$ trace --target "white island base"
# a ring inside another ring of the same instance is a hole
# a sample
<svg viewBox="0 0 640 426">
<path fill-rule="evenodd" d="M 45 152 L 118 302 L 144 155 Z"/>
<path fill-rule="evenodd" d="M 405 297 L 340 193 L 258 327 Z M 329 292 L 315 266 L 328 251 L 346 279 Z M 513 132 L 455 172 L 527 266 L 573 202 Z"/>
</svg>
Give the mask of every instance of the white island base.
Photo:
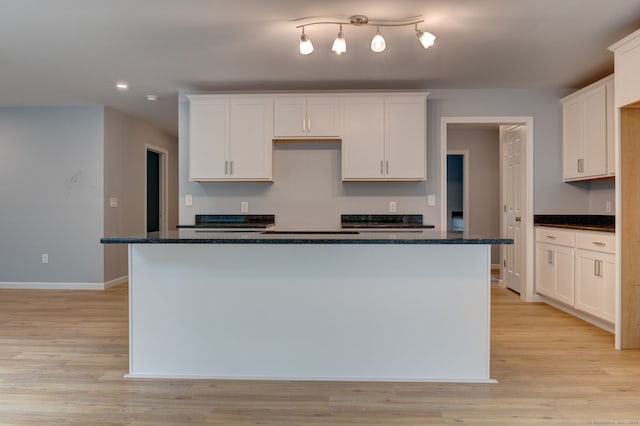
<svg viewBox="0 0 640 426">
<path fill-rule="evenodd" d="M 130 372 L 126 377 L 315 380 L 425 381 L 490 382 L 490 244 L 130 244 Z"/>
</svg>

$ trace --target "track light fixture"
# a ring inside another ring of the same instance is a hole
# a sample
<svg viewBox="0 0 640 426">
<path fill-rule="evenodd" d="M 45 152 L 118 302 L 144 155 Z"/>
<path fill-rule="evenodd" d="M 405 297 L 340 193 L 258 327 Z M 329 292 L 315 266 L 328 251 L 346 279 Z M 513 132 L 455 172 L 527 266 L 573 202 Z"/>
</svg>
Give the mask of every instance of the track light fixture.
<svg viewBox="0 0 640 426">
<path fill-rule="evenodd" d="M 364 15 L 354 15 L 349 17 L 349 21 L 345 22 L 335 21 L 323 21 L 307 23 L 296 27 L 302 29 L 299 48 L 300 54 L 305 55 L 311 54 L 314 50 L 312 43 L 305 31 L 305 27 L 316 25 L 339 25 L 338 37 L 334 41 L 331 50 L 339 55 L 346 52 L 346 42 L 343 31 L 342 26 L 347 25 L 362 26 L 370 24 L 377 26 L 376 32 L 371 41 L 370 47 L 373 52 L 378 53 L 383 52 L 386 48 L 386 42 L 384 38 L 380 33 L 380 27 L 391 27 L 414 26 L 416 34 L 422 46 L 427 49 L 434 44 L 436 37 L 431 33 L 422 31 L 418 28 L 418 24 L 423 23 L 424 20 L 401 21 L 393 22 L 388 21 L 374 22 L 370 22 L 368 17 Z"/>
<path fill-rule="evenodd" d="M 305 55 L 311 54 L 314 50 L 313 45 L 311 41 L 305 33 L 303 27 L 302 32 L 302 34 L 300 40 L 300 44 L 299 48 L 300 54 Z"/>
</svg>

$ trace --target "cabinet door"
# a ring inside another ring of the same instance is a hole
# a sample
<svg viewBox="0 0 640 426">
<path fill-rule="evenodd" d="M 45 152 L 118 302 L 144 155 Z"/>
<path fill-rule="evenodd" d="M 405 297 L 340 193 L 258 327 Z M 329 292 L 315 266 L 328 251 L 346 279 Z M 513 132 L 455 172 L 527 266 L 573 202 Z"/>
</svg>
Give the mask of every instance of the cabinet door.
<svg viewBox="0 0 640 426">
<path fill-rule="evenodd" d="M 613 255 L 609 254 L 585 250 L 576 250 L 576 295 L 575 308 L 610 322 L 614 322 L 614 312 L 615 308 L 614 301 L 615 263 Z"/>
<path fill-rule="evenodd" d="M 360 97 L 362 98 L 346 98 L 344 102 L 345 114 L 344 130 L 342 148 L 342 180 L 384 180 L 384 117 L 385 113 L 384 98 Z"/>
<path fill-rule="evenodd" d="M 228 180 L 271 180 L 272 176 L 271 169 L 272 157 L 271 153 L 273 128 L 273 99 L 232 99 L 230 106 L 230 131 Z"/>
<path fill-rule="evenodd" d="M 602 314 L 601 318 L 612 323 L 615 323 L 615 310 L 616 312 L 615 295 L 616 271 L 615 256 L 608 254 L 602 254 L 602 259 L 601 270 L 603 285 L 603 293 Z"/>
<path fill-rule="evenodd" d="M 542 243 L 536 243 L 536 261 L 535 284 L 536 292 L 546 296 L 553 297 L 553 291 L 555 284 L 555 278 L 553 258 L 553 246 Z"/>
<path fill-rule="evenodd" d="M 229 100 L 215 99 L 217 100 L 190 100 L 189 153 L 189 176 L 191 181 L 197 181 L 217 179 L 224 179 L 226 175 L 225 167 L 226 163 L 229 137 L 228 121 L 229 117 Z"/>
<path fill-rule="evenodd" d="M 615 135 L 615 118 L 614 95 L 614 81 L 612 80 L 606 83 L 606 90 L 607 104 L 606 108 L 607 132 L 607 176 L 615 176 L 616 172 L 615 155 L 615 146 L 616 142 Z"/>
<path fill-rule="evenodd" d="M 307 100 L 307 117 L 306 128 L 308 136 L 317 137 L 338 137 L 342 134 L 341 129 L 341 115 L 340 100 L 336 98 L 324 97 L 309 97 Z"/>
<path fill-rule="evenodd" d="M 409 180 L 426 180 L 426 98 L 418 96 L 387 97 L 385 108 L 385 137 L 386 141 L 385 158 L 385 174 L 388 179 Z"/>
<path fill-rule="evenodd" d="M 276 98 L 274 102 L 274 137 L 303 137 L 307 135 L 306 130 L 306 97 L 288 97 L 286 98 Z"/>
<path fill-rule="evenodd" d="M 584 114 L 583 103 L 581 99 L 576 99 L 563 104 L 563 180 L 577 179 L 581 177 L 579 161 L 583 156 Z"/>
<path fill-rule="evenodd" d="M 574 293 L 575 289 L 574 270 L 574 248 L 558 246 L 554 248 L 554 278 L 555 284 L 553 297 L 557 300 L 572 306 L 574 305 Z"/>
<path fill-rule="evenodd" d="M 583 151 L 583 177 L 595 177 L 607 175 L 607 105 L 606 86 L 601 86 L 586 94 L 584 98 L 584 128 Z"/>
</svg>

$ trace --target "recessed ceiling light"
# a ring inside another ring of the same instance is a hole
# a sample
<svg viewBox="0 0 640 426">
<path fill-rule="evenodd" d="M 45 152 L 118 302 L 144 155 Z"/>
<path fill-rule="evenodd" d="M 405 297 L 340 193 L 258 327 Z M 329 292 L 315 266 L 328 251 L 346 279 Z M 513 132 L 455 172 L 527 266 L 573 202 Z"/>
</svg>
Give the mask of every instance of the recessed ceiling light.
<svg viewBox="0 0 640 426">
<path fill-rule="evenodd" d="M 127 90 L 128 88 L 128 84 L 124 82 L 119 82 L 116 84 L 116 88 L 120 90 Z"/>
<path fill-rule="evenodd" d="M 158 100 L 158 96 L 153 94 L 149 94 L 145 96 L 148 101 L 156 101 Z"/>
</svg>

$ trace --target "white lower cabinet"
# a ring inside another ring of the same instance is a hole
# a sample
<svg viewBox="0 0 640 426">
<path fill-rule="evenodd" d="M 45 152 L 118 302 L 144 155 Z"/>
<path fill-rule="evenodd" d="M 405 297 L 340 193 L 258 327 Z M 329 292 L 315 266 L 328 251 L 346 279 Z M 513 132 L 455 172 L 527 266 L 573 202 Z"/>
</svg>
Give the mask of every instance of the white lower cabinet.
<svg viewBox="0 0 640 426">
<path fill-rule="evenodd" d="M 572 247 L 568 247 L 544 243 L 538 243 L 536 252 L 537 254 L 536 275 L 536 288 L 539 293 L 557 300 L 569 305 L 573 305 L 574 301 L 574 251 Z"/>
<path fill-rule="evenodd" d="M 615 257 L 614 250 L 615 238 L 614 234 L 603 232 L 579 231 L 570 231 L 539 226 L 536 230 L 536 291 L 540 294 L 598 318 L 611 323 L 615 322 Z"/>
</svg>

